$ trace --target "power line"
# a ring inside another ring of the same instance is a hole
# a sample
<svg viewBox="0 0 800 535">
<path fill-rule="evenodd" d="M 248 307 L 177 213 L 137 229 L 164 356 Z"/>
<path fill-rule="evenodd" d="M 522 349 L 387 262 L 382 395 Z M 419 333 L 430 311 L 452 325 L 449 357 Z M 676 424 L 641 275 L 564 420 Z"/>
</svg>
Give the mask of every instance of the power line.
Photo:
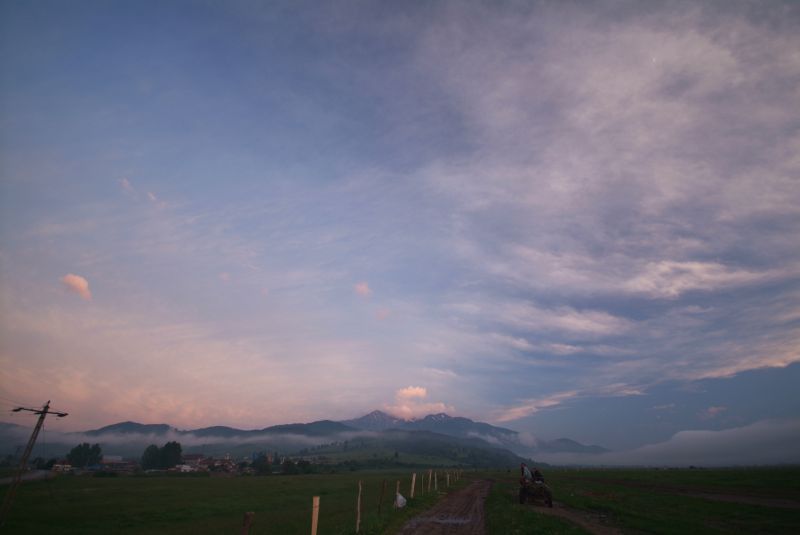
<svg viewBox="0 0 800 535">
<path fill-rule="evenodd" d="M 7 401 L 13 404 L 14 405 L 31 405 L 31 403 L 26 403 L 3 396 L 0 396 L 0 399 Z"/>
</svg>

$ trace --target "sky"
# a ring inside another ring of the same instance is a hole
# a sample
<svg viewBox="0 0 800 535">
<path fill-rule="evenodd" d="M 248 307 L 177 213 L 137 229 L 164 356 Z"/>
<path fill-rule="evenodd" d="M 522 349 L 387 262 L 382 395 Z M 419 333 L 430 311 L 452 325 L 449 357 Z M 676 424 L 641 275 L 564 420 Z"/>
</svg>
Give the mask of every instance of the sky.
<svg viewBox="0 0 800 535">
<path fill-rule="evenodd" d="M 800 438 L 800 190 L 800 4 L 793 2 L 338 2 L 172 1 L 106 2 L 6 1 L 0 6 L 0 390 L 4 421 L 32 425 L 30 416 L 4 412 L 17 404 L 40 405 L 48 399 L 71 416 L 48 424 L 60 430 L 83 430 L 127 420 L 189 428 L 223 425 L 252 429 L 280 423 L 353 418 L 377 408 L 407 418 L 445 411 L 548 439 L 564 436 L 613 449 L 657 452 L 695 440 L 710 447 L 745 433 L 768 448 Z"/>
</svg>

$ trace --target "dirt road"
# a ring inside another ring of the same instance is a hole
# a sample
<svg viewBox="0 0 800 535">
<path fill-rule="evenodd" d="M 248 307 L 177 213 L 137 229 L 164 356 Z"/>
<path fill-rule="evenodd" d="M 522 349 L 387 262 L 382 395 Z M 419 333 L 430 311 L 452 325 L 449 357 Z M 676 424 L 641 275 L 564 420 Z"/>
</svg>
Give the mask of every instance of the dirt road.
<svg viewBox="0 0 800 535">
<path fill-rule="evenodd" d="M 472 483 L 468 486 L 448 496 L 428 511 L 408 521 L 396 535 L 485 535 L 485 513 L 484 504 L 493 482 L 486 480 L 480 480 Z"/>
</svg>

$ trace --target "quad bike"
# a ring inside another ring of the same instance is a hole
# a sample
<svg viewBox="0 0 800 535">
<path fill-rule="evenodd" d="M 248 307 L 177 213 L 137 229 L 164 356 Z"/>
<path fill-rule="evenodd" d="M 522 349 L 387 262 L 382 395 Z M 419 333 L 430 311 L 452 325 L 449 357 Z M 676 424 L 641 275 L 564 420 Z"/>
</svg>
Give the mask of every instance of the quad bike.
<svg viewBox="0 0 800 535">
<path fill-rule="evenodd" d="M 552 493 L 547 485 L 542 481 L 532 481 L 522 478 L 520 479 L 519 502 L 521 505 L 539 498 L 543 499 L 547 506 L 551 508 L 553 507 Z"/>
</svg>

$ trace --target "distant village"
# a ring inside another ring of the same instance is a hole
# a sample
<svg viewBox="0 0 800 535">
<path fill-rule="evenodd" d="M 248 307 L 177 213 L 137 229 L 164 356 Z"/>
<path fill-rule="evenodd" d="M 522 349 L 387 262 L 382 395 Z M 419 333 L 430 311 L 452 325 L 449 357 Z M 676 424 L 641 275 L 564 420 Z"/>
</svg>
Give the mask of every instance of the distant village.
<svg viewBox="0 0 800 535">
<path fill-rule="evenodd" d="M 63 474 L 88 474 L 100 477 L 107 476 L 161 474 L 170 475 L 225 476 L 248 475 L 295 474 L 325 472 L 334 472 L 338 466 L 328 458 L 315 456 L 288 456 L 273 452 L 257 451 L 245 457 L 235 458 L 229 454 L 218 457 L 197 453 L 183 453 L 180 444 L 176 442 L 169 442 L 160 448 L 154 445 L 148 446 L 140 459 L 123 458 L 122 456 L 103 454 L 99 444 L 91 446 L 86 443 L 76 446 L 64 457 L 46 460 L 40 457 L 31 460 L 28 464 L 29 469 L 47 470 Z M 15 459 L 10 455 L 0 461 L 0 465 L 15 466 Z M 350 463 L 345 462 L 341 467 L 346 469 Z"/>
</svg>

